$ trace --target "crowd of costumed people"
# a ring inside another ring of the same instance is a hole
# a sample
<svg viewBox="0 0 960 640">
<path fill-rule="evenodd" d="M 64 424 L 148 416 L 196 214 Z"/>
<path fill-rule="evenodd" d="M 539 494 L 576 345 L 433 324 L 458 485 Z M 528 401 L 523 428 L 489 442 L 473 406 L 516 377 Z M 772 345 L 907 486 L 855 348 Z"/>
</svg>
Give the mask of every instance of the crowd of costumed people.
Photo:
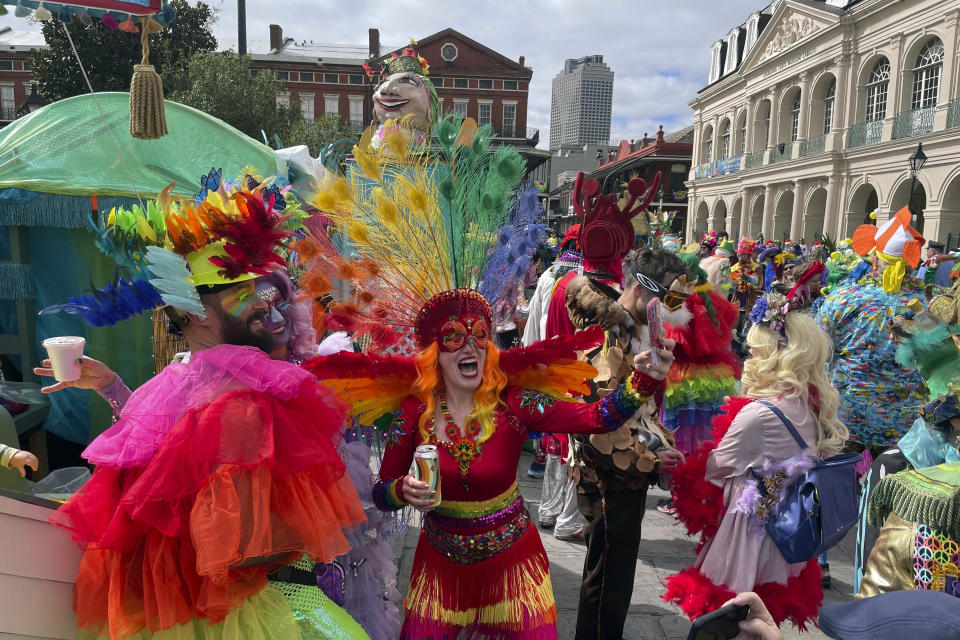
<svg viewBox="0 0 960 640">
<path fill-rule="evenodd" d="M 116 262 L 117 275 L 97 290 L 42 310 L 79 315 L 92 327 L 109 327 L 158 308 L 187 350 L 133 391 L 105 363 L 83 356 L 78 378 L 48 386 L 47 394 L 70 387 L 95 391 L 112 407 L 114 422 L 83 451 L 93 476 L 49 518 L 82 547 L 73 600 L 80 638 L 104 638 L 557 639 L 558 612 L 542 534 L 584 543 L 575 632 L 576 639 L 622 638 L 631 600 L 649 488 L 658 486 L 669 493 L 657 508 L 680 521 L 693 543 L 693 563 L 667 578 L 664 598 L 693 620 L 733 602 L 752 606 L 747 624 L 775 639 L 779 624 L 833 628 L 863 604 L 879 619 L 903 609 L 872 604 L 909 591 L 942 592 L 909 605 L 919 611 L 958 589 L 960 478 L 960 284 L 924 282 L 952 256 L 928 254 L 906 208 L 880 224 L 861 225 L 848 240 L 780 243 L 710 231 L 688 246 L 671 234 L 672 216 L 648 209 L 661 175 L 633 176 L 612 194 L 581 173 L 572 188 L 579 225 L 548 231 L 523 158 L 468 117 L 441 114 L 425 59 L 407 49 L 366 69 L 375 81 L 374 121 L 346 154 L 329 148 L 325 164 L 308 160 L 298 179 L 212 170 L 193 199 L 161 197 L 94 220 L 97 248 Z M 828 551 L 848 534 L 856 542 L 856 603 L 832 610 L 821 606 L 830 581 Z M 521 454 L 531 440 L 542 461 L 542 501 L 529 511 L 517 483 Z M 407 592 L 400 594 L 393 536 L 419 527 Z M 0 463 L 24 471 L 38 466 L 34 454 L 3 446 Z M 54 375 L 49 359 L 34 372 Z"/>
</svg>

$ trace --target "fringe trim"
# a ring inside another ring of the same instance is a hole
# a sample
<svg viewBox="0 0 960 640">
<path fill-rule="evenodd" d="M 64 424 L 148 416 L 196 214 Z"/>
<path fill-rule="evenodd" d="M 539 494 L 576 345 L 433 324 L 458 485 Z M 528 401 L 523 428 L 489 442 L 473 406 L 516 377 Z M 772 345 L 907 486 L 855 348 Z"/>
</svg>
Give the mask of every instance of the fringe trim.
<svg viewBox="0 0 960 640">
<path fill-rule="evenodd" d="M 549 572 L 549 564 L 536 529 L 532 525 L 514 545 L 492 558 L 469 565 L 456 565 L 433 548 L 422 533 L 418 546 L 406 604 L 406 616 L 420 628 L 431 625 L 459 627 L 474 625 L 510 632 L 520 632 L 545 626 L 552 627 L 556 624 L 557 614 Z M 431 637 L 414 635 L 408 637 Z"/>
<path fill-rule="evenodd" d="M 818 562 L 816 558 L 809 561 L 799 575 L 788 579 L 786 584 L 771 582 L 756 585 L 753 590 L 760 596 L 778 626 L 788 620 L 801 631 L 807 631 L 807 623 L 816 623 L 823 597 L 823 590 L 820 582 L 821 572 Z M 717 585 L 695 568 L 691 567 L 665 579 L 667 589 L 661 598 L 666 602 L 675 604 L 692 620 L 717 609 L 737 594 L 723 585 Z"/>
<path fill-rule="evenodd" d="M 919 475 L 912 471 L 907 471 L 885 477 L 874 489 L 870 498 L 869 513 L 869 524 L 880 528 L 890 513 L 895 513 L 906 521 L 920 523 L 947 534 L 954 539 L 960 538 L 960 490 L 955 489 L 949 496 L 936 495 L 912 484 L 911 479 Z M 922 481 L 927 482 L 931 481 L 919 476 Z"/>
<path fill-rule="evenodd" d="M 92 208 L 91 198 L 86 196 L 46 193 L 16 188 L 0 189 L 0 226 L 20 226 L 91 229 L 90 219 Z M 99 212 L 109 212 L 112 207 L 130 207 L 137 200 L 124 197 L 99 197 L 98 202 Z"/>
<path fill-rule="evenodd" d="M 30 264 L 20 264 L 9 263 L 0 265 L 0 300 L 32 300 L 35 296 L 35 291 L 33 283 L 32 270 Z"/>
</svg>

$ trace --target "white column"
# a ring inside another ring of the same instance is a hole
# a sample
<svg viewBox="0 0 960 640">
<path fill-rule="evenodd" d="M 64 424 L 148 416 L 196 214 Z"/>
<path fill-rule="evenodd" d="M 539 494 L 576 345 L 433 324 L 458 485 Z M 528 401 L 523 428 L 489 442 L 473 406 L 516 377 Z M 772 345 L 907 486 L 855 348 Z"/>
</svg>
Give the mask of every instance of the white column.
<svg viewBox="0 0 960 640">
<path fill-rule="evenodd" d="M 808 128 L 810 118 L 809 115 L 812 108 L 811 83 L 810 73 L 805 72 L 800 74 L 801 102 L 801 107 L 798 122 L 798 140 L 808 139 L 810 135 Z"/>
<path fill-rule="evenodd" d="M 803 202 L 802 184 L 800 180 L 795 180 L 793 184 L 793 191 L 794 195 L 790 229 L 790 237 L 794 242 L 798 242 L 802 233 L 803 213 L 802 201 Z"/>
<path fill-rule="evenodd" d="M 768 96 L 770 103 L 770 124 L 768 136 L 764 147 L 771 147 L 775 146 L 780 142 L 779 137 L 779 106 L 780 92 L 778 88 L 772 88 Z"/>
<path fill-rule="evenodd" d="M 747 102 L 746 115 L 745 140 L 744 151 L 746 155 L 753 151 L 754 131 L 754 120 L 756 109 L 756 100 L 754 97 L 750 97 Z"/>
<path fill-rule="evenodd" d="M 751 201 L 752 197 L 752 188 L 744 188 L 741 193 L 742 196 L 741 201 L 741 214 L 739 232 L 739 237 L 745 237 L 750 235 L 750 224 L 752 213 Z"/>
<path fill-rule="evenodd" d="M 765 188 L 765 196 L 763 210 L 763 214 L 761 231 L 765 241 L 773 238 L 774 232 L 774 184 L 768 183 Z"/>
<path fill-rule="evenodd" d="M 830 235 L 836 239 L 838 235 L 837 225 L 838 221 L 843 216 L 836 216 L 836 212 L 840 211 L 839 192 L 839 178 L 835 175 L 831 173 L 828 179 L 823 228 L 822 233 Z"/>
</svg>

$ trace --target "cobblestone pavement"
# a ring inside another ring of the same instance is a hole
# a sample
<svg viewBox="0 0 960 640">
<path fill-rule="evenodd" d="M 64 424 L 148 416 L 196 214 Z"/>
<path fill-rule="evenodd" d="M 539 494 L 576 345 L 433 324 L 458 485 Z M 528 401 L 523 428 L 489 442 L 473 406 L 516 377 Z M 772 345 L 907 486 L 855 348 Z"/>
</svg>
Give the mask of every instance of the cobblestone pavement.
<svg viewBox="0 0 960 640">
<path fill-rule="evenodd" d="M 659 599 L 663 591 L 663 579 L 689 565 L 693 559 L 693 544 L 673 518 L 656 511 L 656 502 L 668 495 L 663 490 L 654 489 L 649 492 L 632 600 L 624 632 L 626 640 L 685 640 L 691 623 L 673 607 Z M 585 548 L 583 544 L 555 540 L 550 530 L 541 530 L 541 537 L 551 563 L 551 575 L 558 608 L 558 630 L 560 640 L 572 640 L 574 630 L 581 572 Z M 829 556 L 833 585 L 825 595 L 825 603 L 852 600 L 854 536 L 850 534 Z M 542 483 L 526 476 L 531 456 L 524 454 L 521 458 L 518 473 L 521 492 L 535 521 Z M 402 540 L 402 549 L 397 549 L 400 559 L 399 591 L 406 593 L 418 530 L 409 526 Z M 785 625 L 784 632 L 786 640 L 821 640 L 827 637 L 816 629 L 801 634 L 791 626 Z"/>
</svg>

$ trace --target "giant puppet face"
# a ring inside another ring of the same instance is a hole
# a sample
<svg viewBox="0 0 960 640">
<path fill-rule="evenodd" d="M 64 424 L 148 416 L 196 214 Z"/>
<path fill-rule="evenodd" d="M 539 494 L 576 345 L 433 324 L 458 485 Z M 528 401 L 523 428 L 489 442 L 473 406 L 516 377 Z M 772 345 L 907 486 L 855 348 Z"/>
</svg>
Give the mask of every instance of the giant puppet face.
<svg viewBox="0 0 960 640">
<path fill-rule="evenodd" d="M 416 73 L 405 71 L 389 75 L 375 88 L 373 111 L 375 124 L 382 125 L 389 119 L 393 119 L 412 114 L 412 125 L 415 130 L 429 131 L 433 117 L 430 94 L 430 90 L 423 77 Z"/>
</svg>

